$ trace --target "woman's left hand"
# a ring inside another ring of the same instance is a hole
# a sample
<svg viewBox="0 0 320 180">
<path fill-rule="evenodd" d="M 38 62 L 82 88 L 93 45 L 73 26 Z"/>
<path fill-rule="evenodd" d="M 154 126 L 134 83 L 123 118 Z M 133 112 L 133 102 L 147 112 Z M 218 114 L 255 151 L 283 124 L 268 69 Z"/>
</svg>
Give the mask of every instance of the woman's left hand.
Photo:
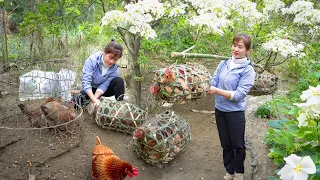
<svg viewBox="0 0 320 180">
<path fill-rule="evenodd" d="M 212 85 L 207 93 L 207 94 L 211 95 L 216 94 L 217 90 L 217 88 L 213 86 Z"/>
</svg>

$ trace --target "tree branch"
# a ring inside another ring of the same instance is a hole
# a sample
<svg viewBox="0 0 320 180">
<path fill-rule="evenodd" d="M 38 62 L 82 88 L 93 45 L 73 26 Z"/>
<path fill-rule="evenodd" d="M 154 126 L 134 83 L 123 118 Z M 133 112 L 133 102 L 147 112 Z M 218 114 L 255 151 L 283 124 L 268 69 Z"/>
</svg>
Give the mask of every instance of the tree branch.
<svg viewBox="0 0 320 180">
<path fill-rule="evenodd" d="M 282 64 L 290 58 L 291 57 L 288 57 L 286 58 L 282 61 L 278 63 L 271 63 L 268 65 L 272 66 L 276 66 Z"/>
</svg>

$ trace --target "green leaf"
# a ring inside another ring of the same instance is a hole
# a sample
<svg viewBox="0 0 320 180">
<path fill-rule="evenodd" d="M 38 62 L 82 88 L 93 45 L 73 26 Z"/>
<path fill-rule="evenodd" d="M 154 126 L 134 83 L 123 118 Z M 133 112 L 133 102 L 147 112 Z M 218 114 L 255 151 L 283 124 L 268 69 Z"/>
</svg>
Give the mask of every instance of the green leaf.
<svg viewBox="0 0 320 180">
<path fill-rule="evenodd" d="M 300 128 L 295 125 L 291 124 L 292 125 L 287 125 L 286 127 L 289 131 L 290 132 L 296 131 Z"/>
<path fill-rule="evenodd" d="M 320 165 L 316 165 L 316 175 L 319 176 L 320 176 Z"/>
<path fill-rule="evenodd" d="M 313 134 L 313 131 L 304 131 L 304 135 Z"/>
<path fill-rule="evenodd" d="M 268 180 L 279 180 L 279 179 L 273 176 L 268 176 Z"/>
<path fill-rule="evenodd" d="M 309 131 L 306 133 L 304 132 L 306 132 L 305 129 L 301 128 L 299 130 L 292 132 L 291 131 L 292 135 L 293 135 L 297 138 L 302 139 L 300 138 L 304 138 L 306 134 L 309 134 L 308 132 L 311 132 Z"/>
<path fill-rule="evenodd" d="M 268 125 L 271 127 L 276 128 L 282 128 L 287 121 L 289 120 L 285 118 L 281 120 L 272 120 L 268 121 Z"/>
<path fill-rule="evenodd" d="M 299 109 L 297 108 L 293 108 L 287 113 L 290 115 L 296 115 L 298 113 Z"/>
<path fill-rule="evenodd" d="M 270 153 L 268 155 L 271 157 L 280 157 L 280 159 L 283 159 L 284 156 L 285 158 L 287 154 L 285 149 L 280 148 L 276 147 L 274 147 L 270 149 Z"/>
</svg>

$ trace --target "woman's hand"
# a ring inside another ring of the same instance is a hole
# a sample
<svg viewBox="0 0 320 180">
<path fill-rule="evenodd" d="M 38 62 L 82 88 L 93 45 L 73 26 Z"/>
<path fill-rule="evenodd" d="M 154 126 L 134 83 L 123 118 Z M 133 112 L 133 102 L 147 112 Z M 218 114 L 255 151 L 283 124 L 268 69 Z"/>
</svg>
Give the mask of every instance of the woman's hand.
<svg viewBox="0 0 320 180">
<path fill-rule="evenodd" d="M 217 88 L 213 86 L 211 86 L 208 92 L 207 93 L 207 94 L 212 95 L 217 93 Z"/>
<path fill-rule="evenodd" d="M 92 101 L 92 103 L 95 107 L 99 107 L 101 102 L 98 98 L 94 98 Z"/>
</svg>

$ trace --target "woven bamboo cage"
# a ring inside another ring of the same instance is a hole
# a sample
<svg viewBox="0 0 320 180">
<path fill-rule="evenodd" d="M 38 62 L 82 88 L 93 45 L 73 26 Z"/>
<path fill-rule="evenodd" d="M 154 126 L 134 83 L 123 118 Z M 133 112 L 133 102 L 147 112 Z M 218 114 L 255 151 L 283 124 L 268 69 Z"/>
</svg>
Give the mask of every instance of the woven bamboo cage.
<svg viewBox="0 0 320 180">
<path fill-rule="evenodd" d="M 210 86 L 210 74 L 204 66 L 190 63 L 186 64 L 172 64 L 170 67 L 161 69 L 155 72 L 154 83 L 150 90 L 158 99 L 162 99 L 171 102 L 183 104 L 187 100 L 193 99 L 197 99 L 205 95 L 208 90 L 209 90 Z"/>
<path fill-rule="evenodd" d="M 0 109 L 1 113 L 0 120 L 0 166 L 8 170 L 1 174 L 5 177 L 10 177 L 14 179 L 29 179 L 25 176 L 28 170 L 37 171 L 36 167 L 40 167 L 41 165 L 57 156 L 61 155 L 68 152 L 82 141 L 82 110 L 79 106 L 77 112 L 72 108 L 78 104 L 73 104 L 69 101 L 70 93 L 75 74 L 71 72 L 73 66 L 66 60 L 40 60 L 36 61 L 32 60 L 17 60 L 6 64 L 0 64 L 4 67 L 0 72 Z M 60 112 L 65 112 L 63 118 Z M 18 173 L 11 174 L 7 174 L 14 171 Z M 52 102 L 46 102 L 49 98 Z M 55 102 L 55 108 L 52 107 Z"/>
<path fill-rule="evenodd" d="M 248 94 L 250 95 L 257 96 L 272 94 L 277 90 L 278 84 L 278 80 L 279 80 L 278 76 L 275 75 L 265 70 L 261 71 L 257 71 L 257 74 L 255 78 L 254 84 L 250 90 Z"/>
<path fill-rule="evenodd" d="M 146 121 L 144 125 L 134 131 L 134 150 L 137 154 L 140 157 L 147 163 L 160 167 L 174 159 L 186 146 L 191 140 L 190 127 L 188 123 L 181 117 L 176 115 L 174 112 L 167 111 L 157 115 L 148 121 Z"/>
<path fill-rule="evenodd" d="M 133 104 L 120 101 L 110 100 L 106 98 L 102 97 L 101 103 L 94 114 L 93 115 L 98 125 L 104 128 L 118 131 L 130 134 L 132 134 L 135 129 L 141 126 L 144 122 L 147 114 L 144 110 L 137 106 Z M 88 105 L 91 106 L 93 105 Z"/>
</svg>

